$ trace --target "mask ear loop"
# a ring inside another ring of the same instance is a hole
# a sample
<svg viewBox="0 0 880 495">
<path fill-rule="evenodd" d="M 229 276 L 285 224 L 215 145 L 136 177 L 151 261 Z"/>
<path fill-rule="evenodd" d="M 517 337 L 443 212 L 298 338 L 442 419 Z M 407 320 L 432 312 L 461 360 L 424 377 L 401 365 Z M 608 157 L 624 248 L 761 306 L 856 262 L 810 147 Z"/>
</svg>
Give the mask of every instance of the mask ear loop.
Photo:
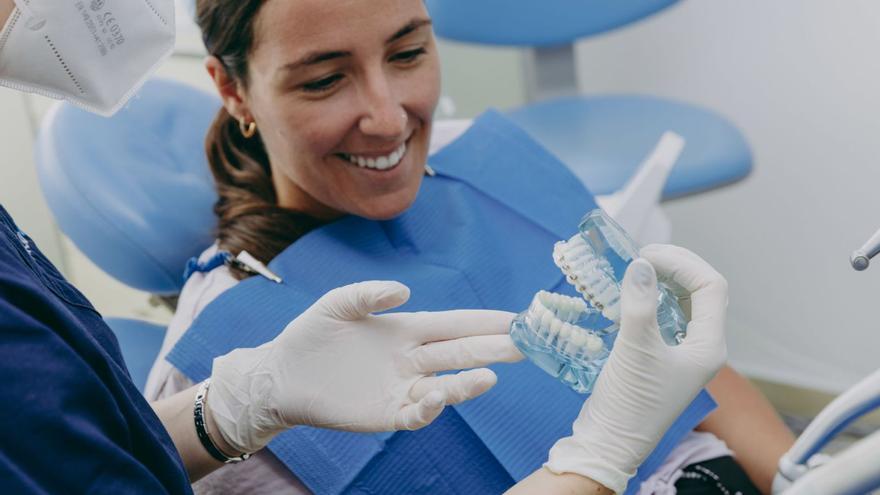
<svg viewBox="0 0 880 495">
<path fill-rule="evenodd" d="M 36 15 L 29 5 L 27 0 L 12 0 L 20 12 L 27 18 L 26 27 L 34 31 L 41 29 L 46 23 L 45 19 Z"/>
</svg>

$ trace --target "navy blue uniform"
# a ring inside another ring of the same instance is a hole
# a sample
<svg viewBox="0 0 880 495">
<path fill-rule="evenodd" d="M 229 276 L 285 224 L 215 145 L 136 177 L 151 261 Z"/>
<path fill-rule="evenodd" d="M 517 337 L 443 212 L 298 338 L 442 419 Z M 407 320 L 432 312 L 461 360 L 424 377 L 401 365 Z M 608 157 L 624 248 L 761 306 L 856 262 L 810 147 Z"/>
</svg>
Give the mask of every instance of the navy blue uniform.
<svg viewBox="0 0 880 495">
<path fill-rule="evenodd" d="M 5 210 L 0 205 L 0 493 L 192 493 L 181 459 L 164 427 L 130 379 L 114 336 L 100 315 L 80 293 L 64 279 L 27 236 L 19 231 Z"/>
</svg>

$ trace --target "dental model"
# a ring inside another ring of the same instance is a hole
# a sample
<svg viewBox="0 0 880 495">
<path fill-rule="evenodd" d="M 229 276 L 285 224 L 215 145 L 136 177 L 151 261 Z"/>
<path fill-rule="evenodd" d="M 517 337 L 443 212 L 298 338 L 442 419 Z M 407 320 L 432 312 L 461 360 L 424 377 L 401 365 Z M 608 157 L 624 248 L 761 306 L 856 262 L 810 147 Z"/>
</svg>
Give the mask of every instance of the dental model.
<svg viewBox="0 0 880 495">
<path fill-rule="evenodd" d="M 614 272 L 608 260 L 597 256 L 596 252 L 583 239 L 579 233 L 567 241 L 559 241 L 554 247 L 553 258 L 555 263 L 561 270 L 570 284 L 593 306 L 600 311 L 609 320 L 618 321 L 620 313 L 620 290 L 614 280 Z"/>
<path fill-rule="evenodd" d="M 626 270 L 630 263 L 638 257 L 638 247 L 620 226 L 601 210 L 597 209 L 590 212 L 582 221 L 579 227 L 580 233 L 569 240 L 558 243 L 554 249 L 554 260 L 566 276 L 568 281 L 595 307 L 609 320 L 620 323 L 620 302 L 621 284 Z M 672 292 L 661 281 L 659 288 L 657 317 L 661 335 L 668 345 L 679 345 L 686 336 L 687 320 Z"/>
<path fill-rule="evenodd" d="M 589 307 L 583 299 L 542 291 L 536 294 L 528 310 L 514 320 L 510 336 L 522 352 L 528 356 L 534 363 L 578 392 L 585 393 L 590 391 L 609 353 L 603 337 L 615 333 L 618 326 L 605 320 L 605 325 L 600 322 L 604 319 L 597 310 Z M 580 325 L 589 326 L 590 330 Z"/>
<path fill-rule="evenodd" d="M 581 393 L 589 393 L 608 357 L 619 327 L 621 311 L 620 307 L 621 285 L 626 268 L 638 255 L 638 248 L 621 227 L 601 210 L 597 209 L 590 212 L 579 225 L 579 233 L 567 241 L 561 241 L 554 246 L 553 260 L 582 298 L 578 298 L 542 291 L 536 294 L 528 310 L 517 316 L 511 325 L 511 336 L 520 351 L 542 369 Z M 661 336 L 668 345 L 679 345 L 685 337 L 687 321 L 676 299 L 668 288 L 660 282 L 657 315 Z"/>
</svg>

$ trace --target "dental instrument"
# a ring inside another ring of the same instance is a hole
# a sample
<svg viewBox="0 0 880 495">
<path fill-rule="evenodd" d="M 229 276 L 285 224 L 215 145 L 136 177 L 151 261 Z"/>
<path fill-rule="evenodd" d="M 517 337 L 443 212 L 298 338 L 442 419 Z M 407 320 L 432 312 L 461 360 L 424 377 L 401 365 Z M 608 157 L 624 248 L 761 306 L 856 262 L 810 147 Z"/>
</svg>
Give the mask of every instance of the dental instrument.
<svg viewBox="0 0 880 495">
<path fill-rule="evenodd" d="M 869 266 L 871 258 L 872 259 L 878 254 L 880 254 L 880 230 L 878 230 L 862 247 L 852 253 L 850 260 L 850 262 L 853 268 L 858 271 L 865 271 Z"/>
</svg>

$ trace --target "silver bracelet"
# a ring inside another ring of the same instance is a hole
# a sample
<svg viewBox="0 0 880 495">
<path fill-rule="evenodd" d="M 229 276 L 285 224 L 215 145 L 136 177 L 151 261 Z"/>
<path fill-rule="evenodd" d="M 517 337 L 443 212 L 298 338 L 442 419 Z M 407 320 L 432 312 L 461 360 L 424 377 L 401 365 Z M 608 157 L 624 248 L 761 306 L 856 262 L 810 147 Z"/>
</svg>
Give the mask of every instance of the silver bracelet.
<svg viewBox="0 0 880 495">
<path fill-rule="evenodd" d="M 207 426 L 204 414 L 205 400 L 210 384 L 210 378 L 200 384 L 196 396 L 194 406 L 194 421 L 197 435 L 202 445 L 211 456 L 218 461 L 228 464 L 236 463 L 244 461 L 251 457 L 252 454 L 246 453 L 236 457 L 230 457 L 223 453 L 216 445 L 211 438 L 207 430 Z"/>
</svg>

